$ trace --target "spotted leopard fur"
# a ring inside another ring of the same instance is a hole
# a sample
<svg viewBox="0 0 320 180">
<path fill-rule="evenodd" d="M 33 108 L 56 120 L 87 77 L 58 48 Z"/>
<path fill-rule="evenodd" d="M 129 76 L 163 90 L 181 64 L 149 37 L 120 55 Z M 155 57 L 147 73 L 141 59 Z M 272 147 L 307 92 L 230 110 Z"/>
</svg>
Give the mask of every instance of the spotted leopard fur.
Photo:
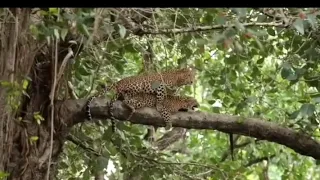
<svg viewBox="0 0 320 180">
<path fill-rule="evenodd" d="M 93 99 L 102 95 L 111 90 L 116 90 L 115 96 L 110 102 L 109 111 L 110 111 L 112 126 L 113 131 L 115 131 L 115 123 L 113 115 L 113 104 L 121 95 L 125 99 L 130 99 L 126 97 L 131 97 L 139 93 L 151 94 L 156 96 L 156 108 L 159 112 L 163 111 L 163 103 L 164 99 L 167 95 L 167 87 L 179 87 L 185 85 L 191 85 L 195 81 L 195 77 L 196 73 L 194 68 L 189 67 L 176 70 L 172 70 L 164 72 L 157 73 L 153 73 L 140 75 L 127 77 L 115 83 L 110 86 L 105 88 L 99 93 L 89 98 L 86 104 L 86 114 L 88 119 L 92 121 L 92 116 L 90 110 L 90 105 Z"/>
<path fill-rule="evenodd" d="M 160 112 L 161 115 L 165 123 L 165 129 L 168 130 L 172 127 L 171 117 L 170 117 L 172 113 L 176 113 L 180 110 L 195 110 L 193 109 L 199 107 L 197 100 L 191 97 L 182 96 L 168 95 L 164 98 L 163 105 L 163 107 Z M 131 112 L 128 117 L 127 120 L 131 119 L 131 118 L 137 108 L 138 109 L 145 107 L 155 108 L 156 106 L 157 100 L 155 96 L 151 94 L 146 94 L 141 93 L 131 96 L 127 96 L 123 101 L 131 110 Z"/>
</svg>

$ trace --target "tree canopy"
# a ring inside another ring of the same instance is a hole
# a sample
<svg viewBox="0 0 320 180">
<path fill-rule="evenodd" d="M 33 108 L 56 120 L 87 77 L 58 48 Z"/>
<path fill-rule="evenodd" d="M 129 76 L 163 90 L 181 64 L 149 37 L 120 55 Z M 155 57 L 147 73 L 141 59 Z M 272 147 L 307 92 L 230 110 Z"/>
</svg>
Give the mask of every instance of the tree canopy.
<svg viewBox="0 0 320 180">
<path fill-rule="evenodd" d="M 32 132 L 32 128 L 26 128 L 28 144 L 47 142 L 47 146 L 51 145 L 51 153 L 58 156 L 51 161 L 56 162 L 56 171 L 49 172 L 57 179 L 87 179 L 103 177 L 107 179 L 237 179 L 315 179 L 320 178 L 318 165 L 320 158 L 319 126 L 320 80 L 318 59 L 320 58 L 319 9 L 315 8 L 74 8 L 54 8 L 40 9 L 34 8 L 28 12 L 30 21 L 25 28 L 23 24 L 22 12 L 5 9 L 0 10 L 3 22 L 8 24 L 11 19 L 16 25 L 6 29 L 11 32 L 24 28 L 31 40 L 24 47 L 19 40 L 15 47 L 21 62 L 15 64 L 17 70 L 20 66 L 31 67 L 26 70 L 20 70 L 15 76 L 22 81 L 10 81 L 10 75 L 1 77 L 0 85 L 3 90 L 7 90 L 7 96 L 0 94 L 8 106 L 4 112 L 15 114 L 9 119 L 36 119 L 30 122 L 36 126 L 51 127 L 46 138 L 40 132 Z M 137 110 L 130 121 L 125 121 L 129 111 L 120 101 L 116 101 L 114 114 L 117 119 L 117 133 L 112 133 L 107 104 L 112 96 L 97 98 L 92 105 L 92 115 L 98 121 L 90 122 L 86 120 L 83 109 L 86 100 L 100 89 L 100 84 L 108 85 L 125 77 L 153 72 L 160 72 L 170 69 L 178 69 L 192 65 L 197 69 L 196 81 L 193 85 L 180 88 L 178 94 L 196 98 L 201 107 L 195 112 L 178 112 L 173 115 L 173 130 L 164 131 L 164 123 L 156 109 L 148 108 Z M 155 136 L 155 142 L 151 143 L 144 139 L 148 126 L 159 126 Z M 27 65 L 26 60 L 21 57 L 27 46 L 35 51 L 34 55 L 29 57 L 34 65 Z M 234 134 L 234 150 L 235 160 L 231 161 L 229 133 Z M 46 62 L 52 64 L 48 70 L 33 70 Z M 47 74 L 53 73 L 54 77 L 47 87 L 40 83 L 47 83 L 42 79 L 48 79 Z M 0 168 L 0 179 L 13 173 Z M 36 103 L 38 108 L 24 108 L 23 104 Z M 56 143 L 58 136 L 65 138 L 62 144 Z M 52 116 L 49 112 L 50 106 L 55 107 Z M 9 37 L 1 26 L 3 36 Z M 46 104 L 43 99 L 48 100 L 44 109 L 40 102 Z M 9 55 L 1 57 L 3 62 L 5 58 L 10 59 Z M 1 68 L 10 69 L 8 63 Z M 28 116 L 24 111 L 34 113 Z M 5 123 L 0 128 L 5 129 Z M 32 164 L 32 157 L 28 162 Z M 39 164 L 43 163 L 39 157 Z M 5 147 L 0 153 L 6 151 Z M 5 130 L 3 134 L 10 132 Z"/>
</svg>

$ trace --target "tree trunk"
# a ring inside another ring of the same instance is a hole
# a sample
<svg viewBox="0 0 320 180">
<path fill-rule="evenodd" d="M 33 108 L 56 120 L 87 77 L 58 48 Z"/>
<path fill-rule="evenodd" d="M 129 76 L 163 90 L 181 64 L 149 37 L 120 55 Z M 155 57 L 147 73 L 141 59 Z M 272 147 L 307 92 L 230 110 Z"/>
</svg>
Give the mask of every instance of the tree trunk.
<svg viewBox="0 0 320 180">
<path fill-rule="evenodd" d="M 51 155 L 50 180 L 55 175 L 54 171 L 58 156 L 62 149 L 68 129 L 57 117 L 54 117 L 54 122 L 53 141 L 51 141 L 51 111 L 49 95 L 51 90 L 52 75 L 54 55 L 52 56 L 54 48 L 48 45 L 45 46 L 46 42 L 42 43 L 35 41 L 29 30 L 30 24 L 37 23 L 32 20 L 30 8 L 13 8 L 11 9 L 2 9 L 5 13 L 5 17 L 1 17 L 3 22 L 0 25 L 1 32 L 0 73 L 1 86 L 0 91 L 0 127 L 0 171 L 8 174 L 7 179 L 12 179 L 41 180 L 46 179 L 48 171 L 48 162 Z M 26 89 L 23 89 L 22 84 L 31 79 Z M 59 60 L 66 54 L 58 54 Z M 64 47 L 60 45 L 61 52 L 67 52 L 61 50 Z M 39 121 L 41 115 L 43 119 Z M 37 121 L 41 122 L 38 125 Z"/>
</svg>

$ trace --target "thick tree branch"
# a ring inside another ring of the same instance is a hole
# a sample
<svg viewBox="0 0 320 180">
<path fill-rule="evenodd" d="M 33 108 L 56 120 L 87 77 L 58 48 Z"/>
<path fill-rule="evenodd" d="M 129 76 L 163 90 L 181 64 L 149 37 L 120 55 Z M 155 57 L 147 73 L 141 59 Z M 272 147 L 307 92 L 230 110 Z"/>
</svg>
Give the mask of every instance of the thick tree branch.
<svg viewBox="0 0 320 180">
<path fill-rule="evenodd" d="M 172 116 L 172 123 L 173 127 L 179 127 L 191 129 L 207 129 L 216 130 L 227 133 L 231 133 L 258 138 L 259 139 L 277 143 L 284 145 L 292 149 L 302 155 L 310 156 L 316 159 L 320 159 L 320 143 L 311 137 L 288 128 L 282 127 L 274 123 L 259 119 L 253 118 L 244 118 L 237 116 L 199 112 L 178 112 Z M 85 121 L 85 112 L 82 110 L 86 100 L 69 100 L 59 104 L 57 102 L 57 115 L 70 127 L 77 123 L 81 123 Z M 136 124 L 153 125 L 164 127 L 165 125 L 159 113 L 155 109 L 147 108 L 143 108 L 136 111 L 129 122 Z M 106 99 L 97 98 L 92 102 L 91 106 L 93 118 L 106 119 L 110 117 L 107 110 L 109 101 Z M 115 104 L 114 115 L 116 119 L 123 121 L 126 119 L 130 112 L 121 101 L 116 101 Z"/>
</svg>

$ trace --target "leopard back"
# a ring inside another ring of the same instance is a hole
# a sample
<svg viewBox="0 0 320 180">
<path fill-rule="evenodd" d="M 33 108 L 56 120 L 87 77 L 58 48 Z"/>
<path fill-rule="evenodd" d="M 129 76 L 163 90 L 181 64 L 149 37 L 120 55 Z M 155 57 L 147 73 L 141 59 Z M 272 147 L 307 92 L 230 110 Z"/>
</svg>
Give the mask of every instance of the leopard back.
<svg viewBox="0 0 320 180">
<path fill-rule="evenodd" d="M 145 75 L 146 74 L 141 75 L 128 77 L 123 79 L 119 81 L 115 84 L 115 88 L 118 93 L 130 93 L 131 95 L 140 93 L 155 94 L 156 90 L 153 86 L 154 83 L 160 83 L 170 87 L 174 86 L 175 87 L 179 87 L 184 85 L 188 85 L 192 84 L 195 80 L 195 77 L 196 73 L 194 68 L 182 68 L 184 69 L 176 70 L 172 70 L 160 73 L 152 73 Z"/>
</svg>

